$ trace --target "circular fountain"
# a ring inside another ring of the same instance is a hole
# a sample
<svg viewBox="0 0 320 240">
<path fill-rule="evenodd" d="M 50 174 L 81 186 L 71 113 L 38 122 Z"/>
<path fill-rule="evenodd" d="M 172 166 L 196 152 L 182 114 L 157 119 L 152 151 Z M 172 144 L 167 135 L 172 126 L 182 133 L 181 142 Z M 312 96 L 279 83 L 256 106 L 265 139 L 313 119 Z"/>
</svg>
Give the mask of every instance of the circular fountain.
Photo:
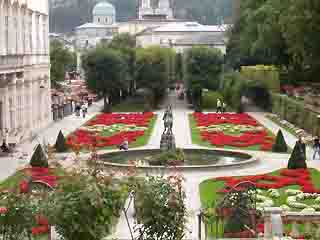
<svg viewBox="0 0 320 240">
<path fill-rule="evenodd" d="M 183 170 L 214 170 L 220 168 L 248 165 L 258 161 L 250 155 L 245 153 L 230 151 L 202 149 L 176 149 L 174 136 L 172 131 L 173 119 L 171 107 L 170 105 L 166 111 L 163 118 L 164 122 L 164 131 L 161 137 L 160 149 L 134 150 L 123 152 L 115 152 L 99 155 L 100 163 L 101 164 L 109 169 L 123 170 L 133 166 L 137 167 L 142 172 L 148 173 L 150 172 L 172 170 L 172 168 Z"/>
</svg>

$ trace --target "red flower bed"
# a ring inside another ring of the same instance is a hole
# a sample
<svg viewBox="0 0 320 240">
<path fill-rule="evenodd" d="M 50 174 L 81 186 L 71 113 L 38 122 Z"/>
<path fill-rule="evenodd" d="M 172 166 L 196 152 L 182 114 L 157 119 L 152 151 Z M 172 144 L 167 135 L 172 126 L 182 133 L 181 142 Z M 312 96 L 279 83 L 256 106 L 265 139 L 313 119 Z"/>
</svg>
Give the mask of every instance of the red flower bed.
<svg viewBox="0 0 320 240">
<path fill-rule="evenodd" d="M 80 145 L 93 145 L 93 144 L 97 147 L 104 147 L 118 145 L 122 143 L 126 138 L 129 143 L 136 141 L 138 137 L 144 136 L 144 131 L 129 131 L 119 132 L 114 135 L 110 136 L 101 136 L 91 132 L 84 130 L 76 130 L 73 134 L 69 136 L 67 140 L 67 144 L 71 146 L 75 144 Z M 139 113 L 123 114 L 102 114 L 98 115 L 95 119 L 88 122 L 86 126 L 101 125 L 105 125 L 107 126 L 115 124 L 126 124 L 130 125 L 133 124 L 137 126 L 143 127 L 147 127 L 150 121 L 154 114 L 149 112 L 141 114 Z"/>
<path fill-rule="evenodd" d="M 293 185 L 297 185 L 301 188 L 300 190 L 306 193 L 320 193 L 320 189 L 318 189 L 313 185 L 309 170 L 307 169 L 301 169 L 291 170 L 285 169 L 280 172 L 280 176 L 264 175 L 260 175 L 240 177 L 219 177 L 214 180 L 221 181 L 225 181 L 225 188 L 219 191 L 225 193 L 229 192 L 231 188 L 235 186 L 241 182 L 248 181 L 253 182 L 257 188 L 262 189 L 277 189 Z"/>
<path fill-rule="evenodd" d="M 217 132 L 201 131 L 201 135 L 202 139 L 208 141 L 213 145 L 218 147 L 233 146 L 231 147 L 246 148 L 252 146 L 260 145 L 260 150 L 268 151 L 272 149 L 274 138 L 270 136 L 266 130 L 261 130 L 257 131 L 248 131 L 243 134 L 239 136 L 227 135 L 222 132 Z M 194 113 L 193 115 L 196 120 L 198 126 L 202 126 L 207 127 L 213 125 L 228 124 L 241 125 L 260 126 L 257 121 L 247 114 L 220 114 L 212 113 L 208 114 L 198 113 Z"/>
</svg>

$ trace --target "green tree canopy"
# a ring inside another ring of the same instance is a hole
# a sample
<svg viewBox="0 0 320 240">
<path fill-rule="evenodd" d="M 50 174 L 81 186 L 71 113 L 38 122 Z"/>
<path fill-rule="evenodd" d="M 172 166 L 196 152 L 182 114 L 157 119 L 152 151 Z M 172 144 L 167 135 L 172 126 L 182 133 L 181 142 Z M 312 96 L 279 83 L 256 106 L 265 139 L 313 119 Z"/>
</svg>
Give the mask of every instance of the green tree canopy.
<svg viewBox="0 0 320 240">
<path fill-rule="evenodd" d="M 124 78 L 126 73 L 127 69 L 124 58 L 121 52 L 117 50 L 103 46 L 98 46 L 98 47 L 86 53 L 83 57 L 83 64 L 85 72 L 87 85 L 89 88 L 100 94 L 104 97 L 104 111 L 111 111 L 111 105 L 112 103 L 110 97 L 114 91 L 118 91 L 126 86 L 126 82 Z"/>
<path fill-rule="evenodd" d="M 159 103 L 159 101 L 164 94 L 168 86 L 169 75 L 170 73 L 172 61 L 170 59 L 175 58 L 175 53 L 171 49 L 167 49 L 158 47 L 150 47 L 143 49 L 137 49 L 136 56 L 136 70 L 135 75 L 137 83 L 137 88 L 145 88 L 149 90 L 151 94 L 151 98 L 150 100 L 152 105 L 155 106 Z"/>
<path fill-rule="evenodd" d="M 65 73 L 68 71 L 75 70 L 76 62 L 76 57 L 74 53 L 73 53 L 64 46 L 63 43 L 57 40 L 54 40 L 50 42 L 50 57 L 51 67 L 50 71 L 51 77 L 51 83 L 53 87 L 57 87 L 57 83 L 65 80 Z"/>
</svg>

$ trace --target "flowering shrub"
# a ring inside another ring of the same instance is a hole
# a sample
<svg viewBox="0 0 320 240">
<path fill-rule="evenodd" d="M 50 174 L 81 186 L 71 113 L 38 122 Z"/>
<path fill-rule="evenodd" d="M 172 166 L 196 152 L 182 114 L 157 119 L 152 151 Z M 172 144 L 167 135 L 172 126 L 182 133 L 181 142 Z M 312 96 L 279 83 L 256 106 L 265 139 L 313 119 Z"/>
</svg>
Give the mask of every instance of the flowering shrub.
<svg viewBox="0 0 320 240">
<path fill-rule="evenodd" d="M 126 137 L 129 143 L 136 141 L 138 137 L 140 137 L 144 135 L 147 128 L 151 119 L 153 118 L 154 114 L 150 112 L 148 113 L 140 113 L 120 114 L 116 113 L 108 114 L 100 114 L 94 119 L 90 121 L 83 127 L 77 130 L 67 138 L 67 144 L 71 146 L 76 145 L 94 145 L 101 148 L 104 147 L 113 146 L 121 144 Z M 104 133 L 105 130 L 108 133 L 107 136 Z M 122 123 L 121 127 L 118 126 Z"/>
<path fill-rule="evenodd" d="M 198 129 L 200 130 L 200 134 L 203 140 L 210 142 L 213 145 L 219 147 L 229 146 L 241 148 L 245 148 L 260 145 L 260 150 L 269 151 L 271 150 L 275 139 L 271 136 L 269 134 L 264 127 L 260 125 L 257 121 L 247 114 L 229 114 L 231 113 L 222 114 L 210 113 L 206 114 L 202 113 L 194 113 L 193 115 L 197 123 Z"/>
</svg>

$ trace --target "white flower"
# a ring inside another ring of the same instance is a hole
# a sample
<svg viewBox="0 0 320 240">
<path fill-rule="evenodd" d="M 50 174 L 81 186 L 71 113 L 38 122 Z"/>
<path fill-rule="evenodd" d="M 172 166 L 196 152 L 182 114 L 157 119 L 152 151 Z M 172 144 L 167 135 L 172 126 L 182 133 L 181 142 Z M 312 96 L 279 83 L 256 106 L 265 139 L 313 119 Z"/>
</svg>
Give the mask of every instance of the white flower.
<svg viewBox="0 0 320 240">
<path fill-rule="evenodd" d="M 304 208 L 301 212 L 302 213 L 312 213 L 317 211 L 315 209 L 311 207 L 306 207 L 308 208 Z"/>
</svg>

